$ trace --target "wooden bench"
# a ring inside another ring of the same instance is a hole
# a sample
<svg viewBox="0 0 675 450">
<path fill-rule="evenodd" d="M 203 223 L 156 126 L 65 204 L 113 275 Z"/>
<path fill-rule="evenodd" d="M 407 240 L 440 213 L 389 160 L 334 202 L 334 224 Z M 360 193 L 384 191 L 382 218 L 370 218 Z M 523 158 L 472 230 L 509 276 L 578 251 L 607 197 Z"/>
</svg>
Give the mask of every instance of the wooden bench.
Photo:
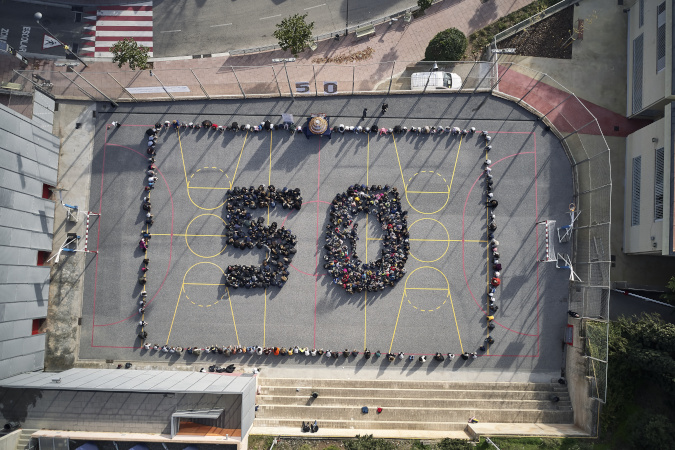
<svg viewBox="0 0 675 450">
<path fill-rule="evenodd" d="M 10 90 L 15 90 L 19 91 L 22 90 L 23 86 L 22 84 L 10 82 L 4 82 L 4 81 L 0 83 L 0 88 Z"/>
<path fill-rule="evenodd" d="M 357 29 L 355 33 L 357 38 L 363 37 L 368 35 L 375 34 L 375 28 L 373 25 L 369 25 Z"/>
</svg>

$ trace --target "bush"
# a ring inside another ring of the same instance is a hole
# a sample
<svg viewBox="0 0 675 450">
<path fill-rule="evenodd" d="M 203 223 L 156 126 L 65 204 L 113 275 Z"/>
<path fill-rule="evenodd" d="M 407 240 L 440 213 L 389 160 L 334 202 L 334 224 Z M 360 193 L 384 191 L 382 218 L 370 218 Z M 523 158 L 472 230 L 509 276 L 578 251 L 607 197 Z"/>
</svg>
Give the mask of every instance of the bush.
<svg viewBox="0 0 675 450">
<path fill-rule="evenodd" d="M 376 439 L 371 435 L 357 435 L 355 440 L 348 440 L 344 442 L 344 445 L 347 450 L 394 450 L 394 445 L 390 442 L 383 439 Z"/>
<path fill-rule="evenodd" d="M 439 450 L 468 450 L 474 448 L 472 444 L 465 440 L 445 438 L 436 445 Z"/>
<path fill-rule="evenodd" d="M 645 417 L 643 421 L 634 427 L 631 439 L 633 447 L 637 449 L 649 448 L 656 449 L 667 448 L 670 446 L 667 443 L 672 441 L 672 436 L 675 432 L 675 427 L 669 419 L 663 415 L 655 414 Z"/>
<path fill-rule="evenodd" d="M 431 40 L 425 52 L 425 60 L 430 61 L 458 61 L 462 59 L 467 47 L 467 39 L 463 32 L 455 28 L 450 28 L 439 33 Z"/>
<path fill-rule="evenodd" d="M 418 0 L 417 3 L 418 7 L 420 8 L 419 11 L 423 14 L 425 10 L 432 6 L 432 4 L 433 0 Z"/>
</svg>

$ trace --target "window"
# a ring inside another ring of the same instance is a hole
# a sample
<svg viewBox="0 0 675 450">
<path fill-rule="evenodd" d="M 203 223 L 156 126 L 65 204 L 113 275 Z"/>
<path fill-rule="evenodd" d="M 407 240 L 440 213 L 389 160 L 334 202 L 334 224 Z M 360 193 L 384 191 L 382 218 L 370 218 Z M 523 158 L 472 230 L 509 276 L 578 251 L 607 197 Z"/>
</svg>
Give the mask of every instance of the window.
<svg viewBox="0 0 675 450">
<path fill-rule="evenodd" d="M 655 160 L 654 192 L 654 221 L 663 220 L 663 203 L 664 181 L 664 148 L 656 149 Z"/>
<path fill-rule="evenodd" d="M 49 259 L 50 252 L 44 251 L 38 251 L 37 254 L 37 261 L 36 265 L 39 266 L 44 266 L 45 262 Z"/>
<path fill-rule="evenodd" d="M 664 2 L 657 7 L 657 46 L 656 50 L 657 56 L 657 62 L 656 69 L 657 73 L 665 69 L 666 55 L 666 3 Z"/>
<path fill-rule="evenodd" d="M 635 226 L 640 224 L 640 195 L 641 173 L 641 156 L 633 157 L 632 168 L 632 185 L 631 208 L 631 225 Z"/>
<path fill-rule="evenodd" d="M 53 187 L 43 183 L 42 198 L 45 199 L 50 199 L 52 194 L 51 190 Z"/>
<path fill-rule="evenodd" d="M 42 334 L 45 333 L 45 329 L 46 318 L 40 318 L 36 319 L 33 319 L 32 326 L 32 335 Z"/>
<path fill-rule="evenodd" d="M 644 24 L 644 0 L 640 0 L 639 3 L 639 12 L 638 10 L 639 16 L 639 27 L 641 28 Z"/>
<path fill-rule="evenodd" d="M 632 76 L 633 80 L 632 97 L 632 113 L 635 114 L 639 112 L 642 108 L 642 95 L 643 73 L 643 34 L 642 34 L 633 40 L 633 69 Z"/>
</svg>

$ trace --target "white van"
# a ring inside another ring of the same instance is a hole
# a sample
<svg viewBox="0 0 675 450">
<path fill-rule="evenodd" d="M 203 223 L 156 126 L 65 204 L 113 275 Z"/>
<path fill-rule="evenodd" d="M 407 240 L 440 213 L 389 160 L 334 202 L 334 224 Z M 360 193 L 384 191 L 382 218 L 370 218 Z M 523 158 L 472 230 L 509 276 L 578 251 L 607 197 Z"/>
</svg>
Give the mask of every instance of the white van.
<svg viewBox="0 0 675 450">
<path fill-rule="evenodd" d="M 425 89 L 438 89 L 459 90 L 462 84 L 462 81 L 460 76 L 454 73 L 443 72 L 439 71 L 432 72 L 423 72 L 413 73 L 411 77 L 411 90 L 422 91 Z"/>
</svg>

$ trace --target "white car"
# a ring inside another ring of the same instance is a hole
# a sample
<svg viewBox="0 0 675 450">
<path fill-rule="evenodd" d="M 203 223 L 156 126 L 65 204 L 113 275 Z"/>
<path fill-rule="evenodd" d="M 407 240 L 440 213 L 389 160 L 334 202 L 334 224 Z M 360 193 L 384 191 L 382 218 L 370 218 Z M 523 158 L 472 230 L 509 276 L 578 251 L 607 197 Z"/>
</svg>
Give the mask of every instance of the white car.
<svg viewBox="0 0 675 450">
<path fill-rule="evenodd" d="M 462 84 L 462 81 L 460 76 L 454 73 L 443 72 L 439 71 L 432 72 L 423 72 L 413 73 L 411 77 L 411 90 L 418 91 L 422 91 L 425 89 L 436 89 L 459 90 Z"/>
</svg>

